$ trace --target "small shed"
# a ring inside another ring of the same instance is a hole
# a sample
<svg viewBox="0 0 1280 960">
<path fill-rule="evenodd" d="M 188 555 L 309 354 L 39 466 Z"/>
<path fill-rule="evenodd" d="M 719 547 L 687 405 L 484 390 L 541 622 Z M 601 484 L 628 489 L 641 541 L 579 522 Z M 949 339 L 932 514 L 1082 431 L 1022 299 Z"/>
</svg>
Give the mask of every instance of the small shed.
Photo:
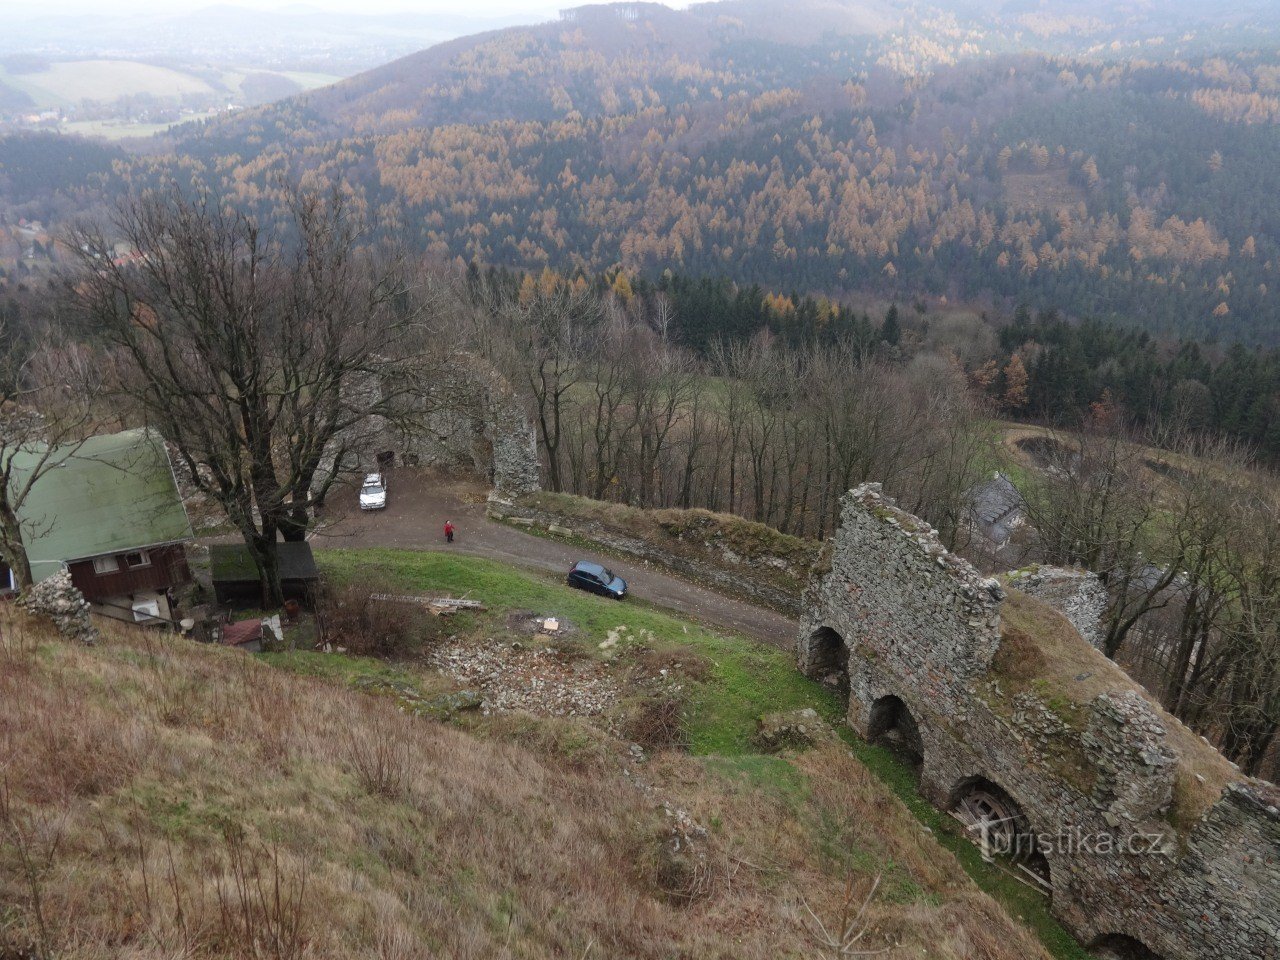
<svg viewBox="0 0 1280 960">
<path fill-rule="evenodd" d="M 256 565 L 247 547 L 242 543 L 232 544 L 216 544 L 211 547 L 212 582 L 217 602 L 221 604 L 244 604 L 257 605 L 261 599 L 261 587 Z M 282 587 L 285 598 L 308 603 L 320 578 L 310 544 L 303 542 L 282 542 L 277 545 Z"/>
<path fill-rule="evenodd" d="M 227 624 L 219 629 L 219 641 L 222 645 L 252 653 L 261 652 L 264 632 L 262 619 L 252 619 Z"/>
</svg>

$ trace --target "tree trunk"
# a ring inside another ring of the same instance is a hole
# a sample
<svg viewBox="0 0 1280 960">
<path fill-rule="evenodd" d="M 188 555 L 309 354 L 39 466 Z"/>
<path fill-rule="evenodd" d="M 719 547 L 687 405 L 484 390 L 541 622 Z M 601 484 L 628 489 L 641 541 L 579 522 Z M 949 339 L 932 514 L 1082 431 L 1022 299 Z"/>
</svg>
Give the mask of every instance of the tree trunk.
<svg viewBox="0 0 1280 960">
<path fill-rule="evenodd" d="M 20 522 L 10 509 L 6 506 L 0 509 L 0 555 L 13 573 L 14 586 L 22 593 L 32 585 L 33 578 L 28 555 L 23 542 Z"/>
<path fill-rule="evenodd" d="M 286 542 L 304 542 L 309 528 L 309 512 L 305 506 L 298 505 L 293 507 L 282 515 L 279 525 L 280 532 Z"/>
<path fill-rule="evenodd" d="M 275 535 L 275 530 L 271 529 L 269 534 L 245 533 L 245 541 L 258 570 L 263 610 L 271 610 L 282 606 L 284 600 L 280 576 L 278 546 Z"/>
</svg>

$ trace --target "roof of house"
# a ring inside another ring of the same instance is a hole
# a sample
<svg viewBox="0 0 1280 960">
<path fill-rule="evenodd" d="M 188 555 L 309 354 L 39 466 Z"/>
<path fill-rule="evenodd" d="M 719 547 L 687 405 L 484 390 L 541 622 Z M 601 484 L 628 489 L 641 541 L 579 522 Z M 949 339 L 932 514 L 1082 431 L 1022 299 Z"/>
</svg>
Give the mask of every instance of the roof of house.
<svg viewBox="0 0 1280 960">
<path fill-rule="evenodd" d="M 212 580 L 216 583 L 234 583 L 259 582 L 259 577 L 256 566 L 248 549 L 243 543 L 211 545 Z M 311 581 L 319 579 L 319 572 L 314 560 L 310 544 L 303 542 L 282 542 L 277 544 L 281 581 Z"/>
<path fill-rule="evenodd" d="M 162 438 L 147 429 L 136 429 L 114 434 L 91 437 L 82 444 L 55 449 L 49 459 L 53 465 L 32 486 L 19 514 L 35 581 L 56 573 L 62 563 L 191 539 L 192 532 Z M 37 467 L 47 448 L 34 447 L 13 455 L 13 483 L 19 483 Z"/>
<path fill-rule="evenodd" d="M 976 485 L 969 491 L 968 498 L 971 515 L 986 537 L 997 542 L 1007 540 L 1016 526 L 1022 512 L 1023 500 L 1020 493 L 1010 479 L 1002 473 L 997 472 L 989 479 Z"/>
</svg>

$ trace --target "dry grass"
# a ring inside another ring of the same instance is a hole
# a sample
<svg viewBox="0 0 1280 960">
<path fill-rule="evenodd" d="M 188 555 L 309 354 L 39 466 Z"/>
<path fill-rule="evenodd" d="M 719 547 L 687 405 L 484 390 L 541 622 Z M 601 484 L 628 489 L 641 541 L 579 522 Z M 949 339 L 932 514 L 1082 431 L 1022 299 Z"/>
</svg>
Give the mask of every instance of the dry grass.
<svg viewBox="0 0 1280 960">
<path fill-rule="evenodd" d="M 824 919 L 837 916 L 848 885 L 884 875 L 869 912 L 869 947 L 889 946 L 888 958 L 1041 960 L 1041 948 L 972 883 L 879 781 L 838 745 L 787 760 L 774 757 L 700 758 L 669 751 L 637 770 L 643 789 L 621 772 L 630 765 L 620 744 L 577 722 L 511 716 L 476 722 L 471 732 L 402 714 L 390 700 L 282 671 L 235 652 L 111 627 L 96 649 L 62 644 L 25 621 L 8 621 L 0 659 L 0 927 L 0 955 L 29 948 L 64 958 L 254 957 L 645 958 L 768 958 L 817 956 L 817 947 L 792 908 L 802 902 Z"/>
</svg>

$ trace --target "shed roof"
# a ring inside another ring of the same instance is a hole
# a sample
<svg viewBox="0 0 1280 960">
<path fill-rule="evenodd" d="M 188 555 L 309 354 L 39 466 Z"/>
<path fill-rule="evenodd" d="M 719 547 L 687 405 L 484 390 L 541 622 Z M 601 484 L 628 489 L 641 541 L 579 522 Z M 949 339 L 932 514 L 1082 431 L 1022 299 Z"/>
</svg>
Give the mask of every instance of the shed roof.
<svg viewBox="0 0 1280 960">
<path fill-rule="evenodd" d="M 226 646 L 236 647 L 262 640 L 264 633 L 262 619 L 250 619 L 226 624 L 221 630 L 221 643 Z"/>
<path fill-rule="evenodd" d="M 243 543 L 216 544 L 211 547 L 212 580 L 216 583 L 258 583 L 259 577 L 256 566 L 248 549 Z M 277 544 L 281 581 L 313 581 L 319 579 L 319 572 L 314 560 L 310 544 L 303 542 L 282 542 Z"/>
<path fill-rule="evenodd" d="M 134 549 L 188 540 L 193 535 L 162 438 L 145 428 L 89 438 L 82 444 L 55 449 L 48 460 L 52 464 L 33 485 L 19 514 L 35 581 L 55 574 L 63 563 Z M 13 483 L 21 483 L 39 464 L 47 448 L 34 446 L 13 456 Z"/>
</svg>

